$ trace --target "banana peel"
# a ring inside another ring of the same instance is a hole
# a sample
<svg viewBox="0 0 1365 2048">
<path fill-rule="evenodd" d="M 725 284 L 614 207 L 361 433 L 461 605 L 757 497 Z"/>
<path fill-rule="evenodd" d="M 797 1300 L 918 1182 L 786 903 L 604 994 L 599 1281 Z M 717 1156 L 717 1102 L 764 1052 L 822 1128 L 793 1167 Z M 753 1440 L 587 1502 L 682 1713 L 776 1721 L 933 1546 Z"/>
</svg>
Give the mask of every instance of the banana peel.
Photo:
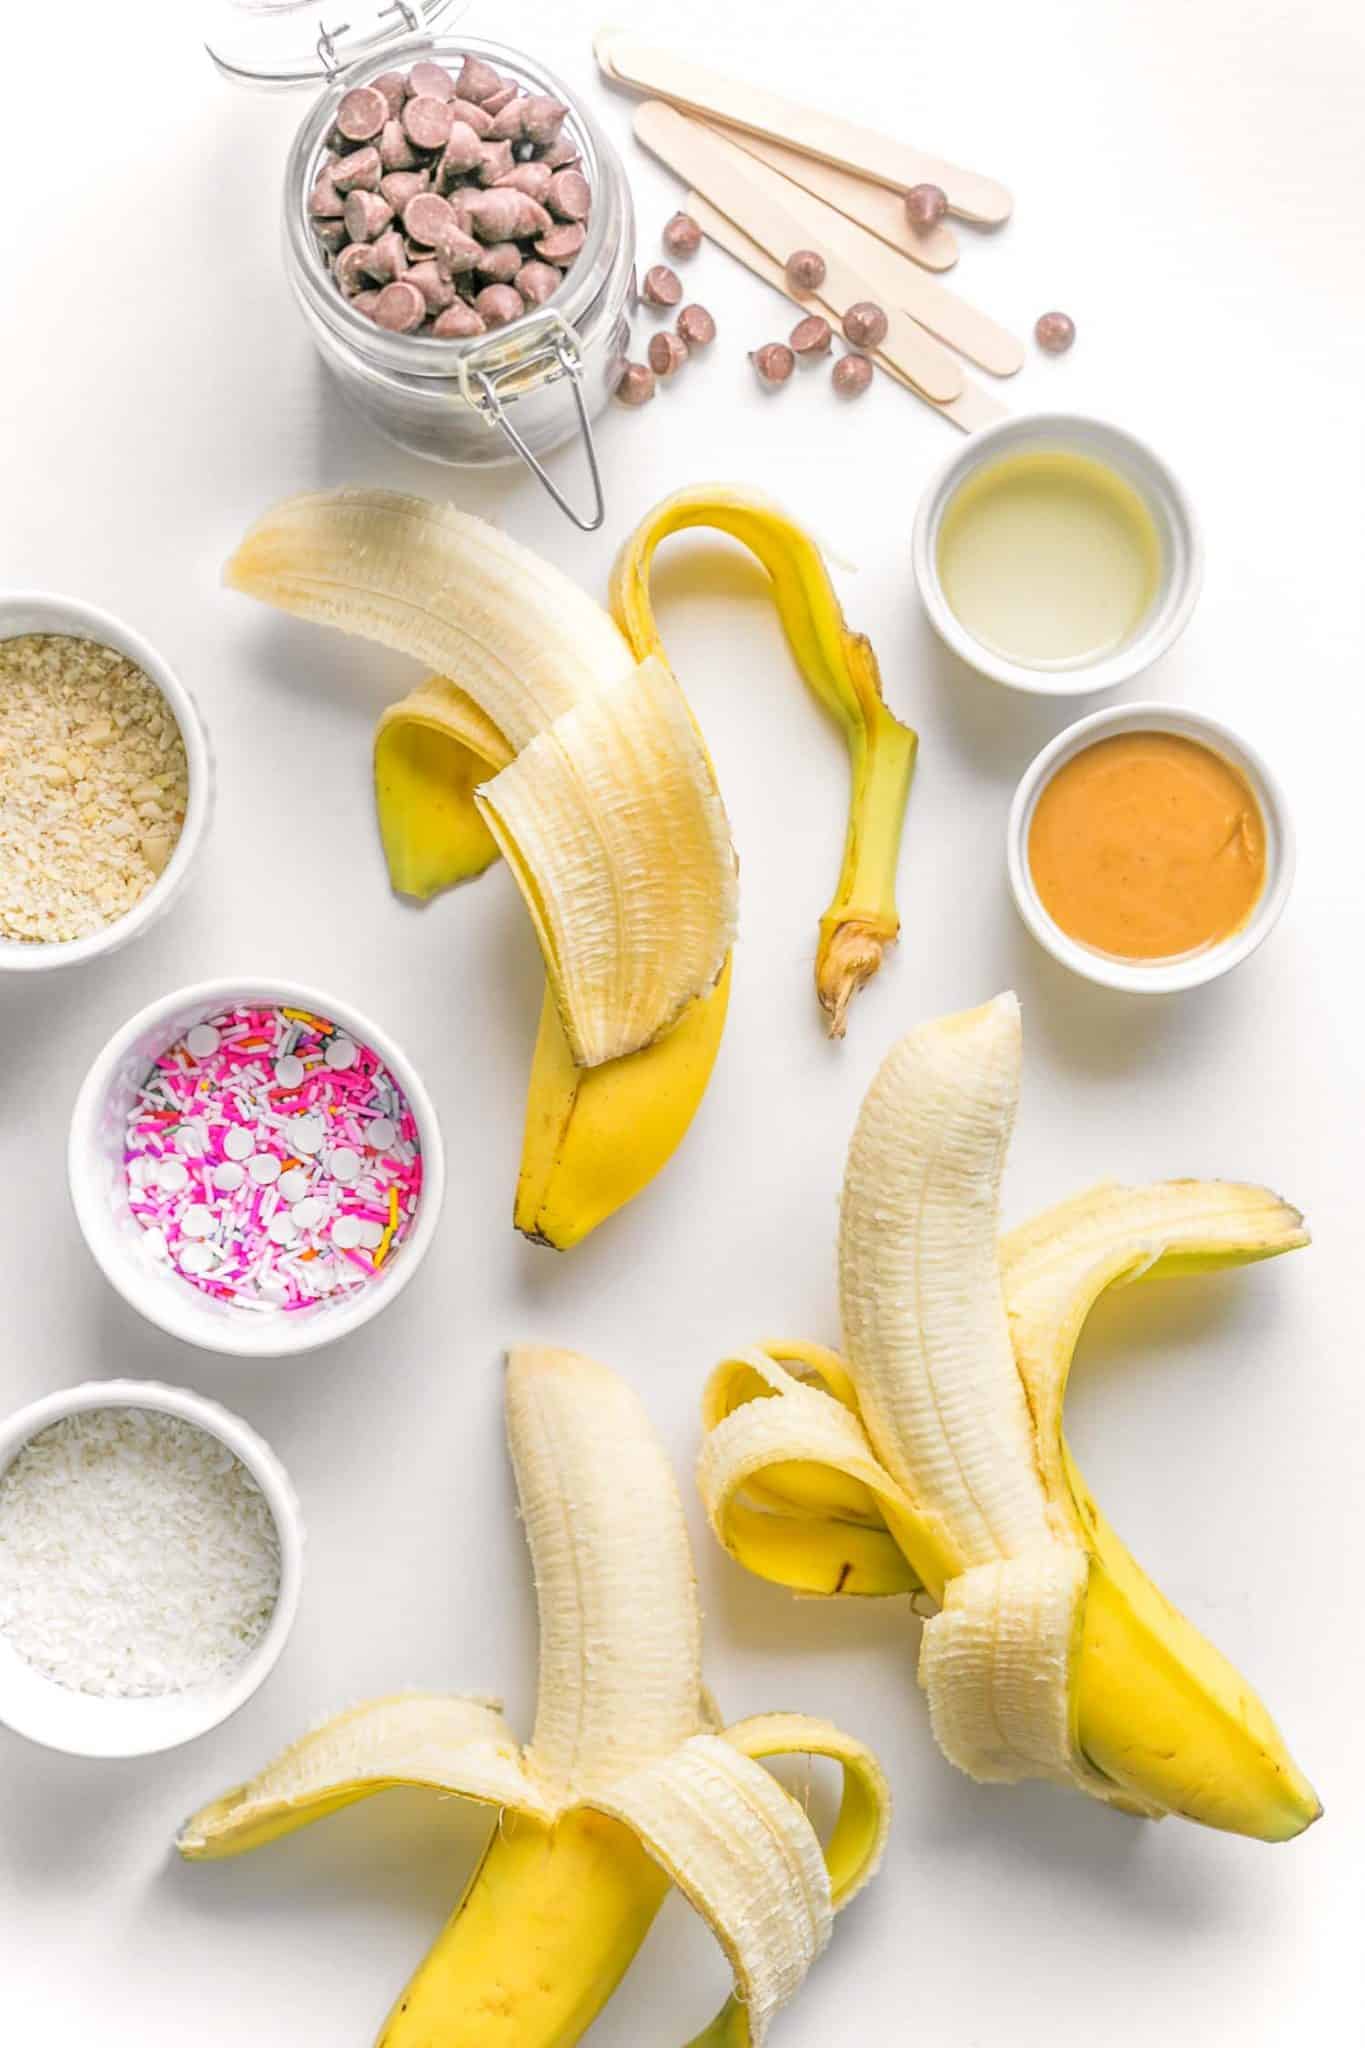
<svg viewBox="0 0 1365 2048">
<path fill-rule="evenodd" d="M 1016 1404 L 994 1401 L 984 1381 L 960 1404 L 964 1364 L 979 1374 L 991 1321 L 958 1323 L 970 1252 L 953 1259 L 948 1228 L 928 1268 L 878 1267 L 871 1237 L 898 1239 L 946 1201 L 950 1226 L 956 1189 L 978 1206 L 972 1229 L 992 1227 L 996 1204 L 956 1154 L 969 1130 L 989 1153 L 1009 1136 L 1008 1040 L 1018 1014 L 993 1005 L 932 1027 L 934 1059 L 968 1059 L 945 1094 L 944 1134 L 935 1134 L 933 1186 L 878 1171 L 844 1189 L 845 1326 L 858 1344 L 847 1362 L 815 1346 L 775 1343 L 723 1361 L 706 1387 L 699 1485 L 714 1534 L 745 1568 L 799 1592 L 872 1596 L 908 1593 L 929 1615 L 919 1665 L 935 1733 L 951 1760 L 982 1781 L 1052 1777 L 1135 1816 L 1179 1815 L 1213 1828 L 1275 1842 L 1301 1834 L 1322 1812 L 1318 1799 L 1250 1685 L 1156 1588 L 1102 1516 L 1067 1444 L 1062 1414 L 1071 1362 L 1089 1311 L 1105 1290 L 1157 1273 L 1191 1274 L 1273 1258 L 1309 1242 L 1300 1214 L 1265 1188 L 1188 1180 L 1138 1188 L 1103 1184 L 1001 1239 L 995 1257 L 1007 1339 L 1027 1422 L 1027 1453 L 1009 1501 L 991 1500 L 991 1470 L 1015 1451 Z M 934 1088 L 922 1063 L 878 1077 L 888 1133 L 903 1132 Z M 993 1122 L 966 1079 L 978 1033 L 1004 1044 L 1003 1122 Z M 962 1479 L 1008 1537 L 990 1555 L 979 1526 L 954 1506 Z M 916 1301 L 914 1341 L 928 1353 L 927 1377 L 910 1351 L 901 1353 L 902 1298 Z M 848 1301 L 865 1289 L 870 1323 Z M 953 1346 L 965 1334 L 973 1356 L 964 1363 Z"/>
<path fill-rule="evenodd" d="M 651 564 L 662 540 L 683 530 L 709 526 L 742 542 L 764 566 L 794 659 L 814 694 L 841 726 L 849 752 L 851 788 L 843 861 L 833 901 L 820 920 L 815 987 L 832 1036 L 843 1037 L 851 998 L 876 972 L 899 931 L 895 886 L 904 816 L 919 741 L 885 706 L 875 654 L 864 637 L 848 630 L 820 551 L 800 527 L 764 500 L 720 485 L 706 485 L 676 493 L 649 512 L 617 555 L 610 582 L 611 610 L 638 660 L 667 659 L 648 593 Z M 700 996 L 668 1035 L 622 1062 L 590 1069 L 576 1065 L 547 998 L 543 1011 L 528 1096 L 522 1158 L 514 1215 L 516 1227 L 535 1242 L 567 1250 L 643 1189 L 671 1158 L 690 1125 L 719 1051 L 728 1002 L 729 962 L 713 992 Z"/>
<path fill-rule="evenodd" d="M 475 789 L 514 760 L 513 749 L 476 703 L 447 678 L 433 675 L 383 713 L 376 728 L 373 762 L 377 817 L 392 887 L 397 893 L 423 901 L 458 883 L 475 878 L 499 857 L 499 848 L 475 801 Z"/>
<path fill-rule="evenodd" d="M 820 551 L 808 534 L 776 507 L 748 494 L 715 484 L 680 491 L 654 507 L 619 552 L 611 577 L 610 600 L 613 613 L 639 659 L 665 653 L 648 594 L 652 560 L 662 540 L 685 529 L 712 528 L 742 542 L 765 568 L 788 644 L 805 681 L 841 729 L 850 758 L 850 801 L 842 864 L 833 899 L 821 919 L 815 974 L 818 997 L 833 1037 L 843 1037 L 851 998 L 877 971 L 901 927 L 894 894 L 901 836 L 918 743 L 917 735 L 895 718 L 883 699 L 877 659 L 866 637 L 849 630 Z"/>
<path fill-rule="evenodd" d="M 205 1806 L 183 1825 L 177 1847 L 191 1861 L 238 1855 L 395 1785 L 473 1800 L 498 1815 L 481 1860 L 453 1914 L 394 2005 L 379 2037 L 380 2048 L 571 2048 L 587 2031 L 629 1966 L 671 1884 L 678 1887 L 714 1931 L 733 1969 L 736 1991 L 701 2040 L 714 2048 L 757 2048 L 827 1941 L 834 1916 L 874 1874 L 886 1840 L 890 1796 L 874 1756 L 833 1724 L 794 1714 L 763 1715 L 720 1730 L 700 1677 L 700 1623 L 690 1549 L 678 1489 L 637 1398 L 614 1374 L 577 1355 L 534 1348 L 512 1354 L 507 1381 L 508 1434 L 535 1576 L 542 1634 L 535 1734 L 523 1750 L 495 1705 L 476 1699 L 400 1694 L 349 1710 L 303 1738 L 247 1783 Z M 802 1808 L 762 1766 L 784 1754 L 824 1755 L 842 1768 L 844 1796 L 823 1849 Z"/>
</svg>

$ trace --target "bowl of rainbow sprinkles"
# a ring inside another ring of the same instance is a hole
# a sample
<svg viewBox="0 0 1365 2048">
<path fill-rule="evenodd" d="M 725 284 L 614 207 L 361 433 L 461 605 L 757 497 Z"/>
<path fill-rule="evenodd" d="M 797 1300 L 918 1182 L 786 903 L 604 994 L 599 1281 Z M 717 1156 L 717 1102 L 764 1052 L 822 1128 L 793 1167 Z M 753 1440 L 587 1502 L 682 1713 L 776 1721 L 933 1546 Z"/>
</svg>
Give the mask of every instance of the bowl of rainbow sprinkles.
<svg viewBox="0 0 1365 2048">
<path fill-rule="evenodd" d="M 147 1007 L 116 1032 L 92 1065 L 76 1100 L 68 1148 L 69 1181 L 77 1217 L 92 1254 L 115 1289 L 153 1324 L 201 1347 L 242 1356 L 279 1356 L 318 1348 L 370 1321 L 412 1279 L 434 1233 L 444 1190 L 443 1146 L 434 1108 L 409 1059 L 377 1025 L 329 995 L 276 982 L 241 978 L 187 987 Z"/>
</svg>

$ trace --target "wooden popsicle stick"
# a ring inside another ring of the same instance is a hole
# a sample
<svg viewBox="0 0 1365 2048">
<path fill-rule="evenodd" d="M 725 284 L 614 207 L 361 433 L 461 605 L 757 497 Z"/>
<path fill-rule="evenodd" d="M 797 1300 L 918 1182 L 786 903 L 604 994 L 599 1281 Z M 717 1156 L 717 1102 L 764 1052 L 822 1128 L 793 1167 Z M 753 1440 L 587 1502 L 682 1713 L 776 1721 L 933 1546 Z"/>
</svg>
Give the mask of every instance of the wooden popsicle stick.
<svg viewBox="0 0 1365 2048">
<path fill-rule="evenodd" d="M 956 294 L 932 280 L 866 230 L 787 180 L 783 175 L 751 156 L 723 131 L 702 123 L 741 171 L 788 208 L 808 231 L 811 243 L 838 253 L 872 290 L 872 297 L 908 312 L 914 320 L 974 362 L 997 376 L 1014 375 L 1023 365 L 1026 350 L 1019 339 Z"/>
<path fill-rule="evenodd" d="M 956 264 L 960 253 L 957 235 L 945 219 L 922 234 L 911 227 L 906 213 L 903 194 L 763 136 L 711 120 L 707 124 L 719 128 L 751 154 L 863 226 L 928 270 L 944 271 Z M 630 82 L 615 71 L 610 54 L 611 37 L 622 33 L 621 29 L 599 29 L 593 44 L 599 67 L 610 80 L 628 87 Z"/>
<path fill-rule="evenodd" d="M 1013 201 L 1007 189 L 995 181 L 919 151 L 891 137 L 823 113 L 744 82 L 730 79 L 666 50 L 639 43 L 617 30 L 606 30 L 600 38 L 600 52 L 605 52 L 605 68 L 615 80 L 731 126 L 745 129 L 855 173 L 875 183 L 903 191 L 920 182 L 938 183 L 947 196 L 950 210 L 970 220 L 996 226 L 1009 218 Z"/>
<path fill-rule="evenodd" d="M 688 192 L 687 207 L 708 238 L 804 312 L 818 310 L 837 323 L 833 309 L 814 296 L 798 297 L 788 287 L 783 266 L 772 258 L 697 191 Z M 982 387 L 964 377 L 962 394 L 947 402 L 931 399 L 894 363 L 878 352 L 874 357 L 880 368 L 965 432 L 975 431 L 1007 416 L 1008 409 Z"/>
<path fill-rule="evenodd" d="M 635 131 L 642 143 L 717 206 L 752 239 L 783 263 L 793 251 L 807 247 L 817 250 L 828 266 L 821 294 L 842 316 L 853 304 L 872 297 L 866 278 L 829 244 L 812 234 L 809 224 L 782 199 L 758 183 L 755 172 L 785 184 L 702 125 L 662 102 L 646 102 L 636 110 Z M 880 347 L 931 398 L 944 402 L 960 395 L 964 376 L 955 358 L 898 306 L 885 307 L 889 329 Z M 795 188 L 786 187 L 798 203 L 813 204 Z"/>
<path fill-rule="evenodd" d="M 958 261 L 959 245 L 955 232 L 945 221 L 921 235 L 910 226 L 901 194 L 846 170 L 747 131 L 708 121 L 708 125 L 721 128 L 739 147 L 858 224 L 926 270 L 941 272 L 950 268 Z"/>
</svg>

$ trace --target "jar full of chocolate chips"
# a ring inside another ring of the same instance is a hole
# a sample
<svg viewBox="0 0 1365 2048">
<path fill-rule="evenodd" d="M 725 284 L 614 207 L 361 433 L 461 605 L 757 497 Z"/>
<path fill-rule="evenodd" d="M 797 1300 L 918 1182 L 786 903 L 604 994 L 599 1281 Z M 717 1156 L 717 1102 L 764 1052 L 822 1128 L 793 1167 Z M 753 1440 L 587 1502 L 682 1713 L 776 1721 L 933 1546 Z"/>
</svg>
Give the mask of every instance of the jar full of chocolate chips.
<svg viewBox="0 0 1365 2048">
<path fill-rule="evenodd" d="M 389 438 L 418 455 L 463 467 L 527 461 L 576 524 L 595 528 L 604 516 L 590 424 L 611 396 L 624 364 L 634 272 L 634 218 L 625 172 L 615 150 L 580 102 L 532 57 L 496 43 L 454 36 L 457 0 L 313 0 L 305 7 L 266 10 L 218 0 L 207 45 L 224 72 L 262 84 L 324 82 L 289 152 L 284 184 L 284 247 L 289 283 L 317 350 L 350 402 Z M 561 487 L 542 468 L 540 458 L 577 436 L 583 441 L 583 477 Z"/>
</svg>

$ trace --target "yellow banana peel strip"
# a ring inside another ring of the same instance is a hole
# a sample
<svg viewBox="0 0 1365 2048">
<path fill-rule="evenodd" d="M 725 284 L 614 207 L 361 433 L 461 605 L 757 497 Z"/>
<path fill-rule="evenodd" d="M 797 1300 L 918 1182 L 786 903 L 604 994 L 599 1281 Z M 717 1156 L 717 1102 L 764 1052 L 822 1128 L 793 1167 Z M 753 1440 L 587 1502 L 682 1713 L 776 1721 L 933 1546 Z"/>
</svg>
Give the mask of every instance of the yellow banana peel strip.
<svg viewBox="0 0 1365 2048">
<path fill-rule="evenodd" d="M 473 700 L 447 678 L 433 675 L 382 714 L 374 737 L 374 773 L 377 815 L 392 886 L 397 893 L 424 901 L 455 883 L 474 878 L 498 858 L 498 846 L 474 803 L 475 788 L 514 759 L 513 749 Z"/>
<path fill-rule="evenodd" d="M 750 1570 L 803 1594 L 889 1594 L 915 1591 L 921 1584 L 889 1523 L 914 1517 L 910 1503 L 876 1458 L 857 1414 L 832 1395 L 795 1377 L 770 1351 L 756 1350 L 723 1361 L 711 1376 L 704 1400 L 705 1430 L 699 1468 L 699 1486 L 713 1530 L 725 1549 Z"/>
<path fill-rule="evenodd" d="M 325 1722 L 285 1750 L 255 1778 L 201 1809 L 183 1825 L 176 1842 L 180 1854 L 190 1860 L 218 1860 L 260 1847 L 359 1800 L 398 1787 L 416 1787 L 550 1820 L 553 1810 L 521 1765 L 519 1746 L 495 1705 L 472 1698 L 406 1693 L 359 1704 Z"/>
<path fill-rule="evenodd" d="M 1101 1515 L 1065 1443 L 1063 1405 L 1070 1365 L 1085 1319 L 1101 1292 L 1152 1273 L 1194 1273 L 1267 1259 L 1308 1243 L 1301 1215 L 1269 1190 L 1240 1183 L 1184 1181 L 1133 1188 L 1104 1183 L 1002 1238 L 1000 1262 L 1012 1342 L 1034 1425 L 1038 1461 L 1058 1538 L 1017 1559 L 976 1566 L 948 1580 L 941 1612 L 925 1629 L 920 1673 L 945 1747 L 980 1777 L 1063 1776 L 1125 1811 L 1154 1817 L 1170 1812 L 1265 1839 L 1288 1839 L 1322 1811 L 1264 1707 L 1240 1675 L 1153 1586 Z M 901 1591 L 917 1587 L 916 1557 L 937 1555 L 920 1510 L 886 1472 L 848 1394 L 852 1376 L 840 1360 L 821 1388 L 795 1378 L 778 1361 L 807 1347 L 774 1345 L 722 1361 L 706 1385 L 700 1487 L 713 1532 L 748 1569 L 801 1592 Z M 874 1549 L 861 1578 L 831 1576 L 828 1561 L 852 1540 L 876 1536 L 905 1555 L 904 1578 Z M 954 1662 L 974 1675 L 968 1685 L 948 1684 Z"/>
<path fill-rule="evenodd" d="M 487 521 L 423 497 L 365 486 L 297 495 L 272 507 L 253 524 L 224 569 L 228 586 L 299 617 L 385 645 L 450 680 L 515 751 L 562 713 L 635 665 L 611 618 L 566 575 Z"/>
<path fill-rule="evenodd" d="M 941 1611 L 925 1624 L 917 1676 L 927 1698 L 932 1729 L 943 1755 L 980 1782 L 1013 1783 L 1040 1777 L 1064 1784 L 1075 1779 L 1074 1681 L 1080 1638 L 1079 1620 L 1088 1574 L 1085 1552 L 1054 1541 L 1017 1557 L 971 1566 L 948 1582 Z"/>
<path fill-rule="evenodd" d="M 611 575 L 611 610 L 639 658 L 664 652 L 648 592 L 653 554 L 665 537 L 702 526 L 726 533 L 746 546 L 766 569 L 789 646 L 807 684 L 839 725 L 849 752 L 851 793 L 842 867 L 832 902 L 821 920 L 815 984 L 833 1036 L 843 1037 L 851 996 L 878 971 L 885 949 L 900 933 L 894 888 L 904 816 L 918 743 L 916 734 L 894 717 L 884 701 L 876 656 L 865 637 L 849 631 L 821 554 L 809 536 L 780 510 L 760 498 L 722 485 L 706 484 L 677 493 L 654 507 L 623 546 Z"/>
<path fill-rule="evenodd" d="M 725 1729 L 724 1739 L 753 1760 L 766 1760 L 795 1755 L 826 1758 L 842 1767 L 841 1802 L 829 1841 L 823 1846 L 834 1913 L 850 1903 L 874 1876 L 880 1866 L 890 1828 L 891 1792 L 874 1752 L 826 1720 L 794 1713 L 772 1713 L 748 1718 Z"/>
<path fill-rule="evenodd" d="M 755 2048 L 765 2039 L 774 2013 L 791 1999 L 828 1940 L 832 1921 L 829 1877 L 820 1845 L 799 1807 L 772 1776 L 720 1736 L 701 1733 L 673 1752 L 593 1797 L 592 1806 L 628 1826 L 715 1933 L 730 1962 Z M 780 1939 L 774 1942 L 770 1900 L 787 1892 L 800 1900 L 800 1910 L 783 1919 Z M 707 1856 L 703 1851 L 720 1836 L 727 1842 L 725 1857 Z"/>
<path fill-rule="evenodd" d="M 723 1730 L 724 1739 L 747 1757 L 766 1760 L 797 1755 L 822 1757 L 841 1765 L 843 1783 L 838 1814 L 824 1851 L 832 1912 L 837 1915 L 878 1872 L 890 1826 L 891 1792 L 874 1753 L 827 1721 L 798 1714 L 780 1713 L 752 1717 Z M 749 2006 L 733 1995 L 708 2027 L 687 2048 L 752 2048 Z"/>
<path fill-rule="evenodd" d="M 873 1875 L 886 1838 L 890 1793 L 872 1753 L 831 1724 L 795 1715 L 764 1716 L 721 1732 L 700 1679 L 700 1624 L 685 1516 L 671 1472 L 639 1402 L 621 1380 L 581 1356 L 534 1346 L 511 1354 L 507 1383 L 508 1436 L 534 1569 L 541 1622 L 540 1680 L 533 1742 L 522 1752 L 495 1706 L 476 1700 L 403 1693 L 349 1710 L 291 1747 L 254 1779 L 204 1808 L 180 1830 L 180 1853 L 196 1861 L 243 1853 L 389 1786 L 417 1786 L 495 1807 L 500 1817 L 463 1899 L 390 2013 L 380 2048 L 423 2048 L 447 2039 L 461 2048 L 573 2048 L 631 1964 L 671 1881 L 710 1924 L 733 1967 L 736 1991 L 703 2039 L 713 2048 L 759 2048 L 773 2015 L 795 1992 L 828 1937 L 833 1914 Z M 789 1752 L 827 1756 L 843 1767 L 843 1798 L 825 1851 L 802 1808 L 758 1760 Z"/>
</svg>

